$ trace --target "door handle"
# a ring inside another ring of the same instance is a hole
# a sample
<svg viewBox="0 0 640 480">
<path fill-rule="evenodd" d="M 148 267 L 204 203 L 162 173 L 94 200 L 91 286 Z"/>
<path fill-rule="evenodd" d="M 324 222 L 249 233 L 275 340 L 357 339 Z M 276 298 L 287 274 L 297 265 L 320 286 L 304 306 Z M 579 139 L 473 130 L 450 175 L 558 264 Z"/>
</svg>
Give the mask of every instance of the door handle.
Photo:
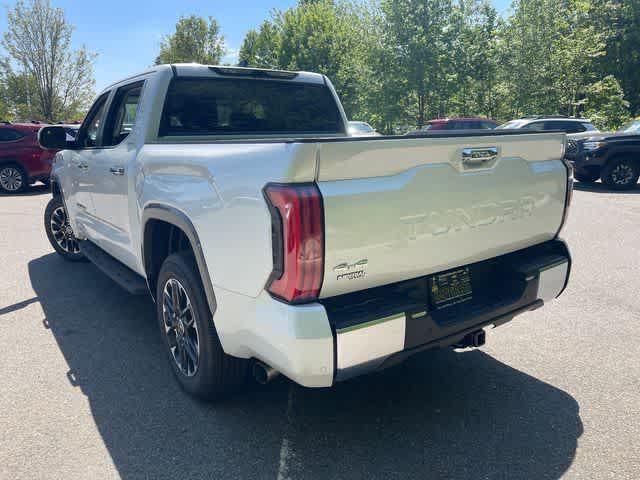
<svg viewBox="0 0 640 480">
<path fill-rule="evenodd" d="M 83 162 L 76 164 L 77 168 L 78 168 L 82 170 L 87 170 L 88 168 L 88 164 L 86 163 L 81 163 Z"/>
<path fill-rule="evenodd" d="M 462 152 L 462 159 L 463 163 L 470 164 L 479 164 L 487 162 L 495 159 L 498 155 L 498 151 L 497 147 L 481 147 L 477 148 L 464 148 Z"/>
<path fill-rule="evenodd" d="M 110 170 L 110 172 L 114 175 L 120 176 L 124 175 L 125 171 L 124 167 L 111 167 Z"/>
</svg>

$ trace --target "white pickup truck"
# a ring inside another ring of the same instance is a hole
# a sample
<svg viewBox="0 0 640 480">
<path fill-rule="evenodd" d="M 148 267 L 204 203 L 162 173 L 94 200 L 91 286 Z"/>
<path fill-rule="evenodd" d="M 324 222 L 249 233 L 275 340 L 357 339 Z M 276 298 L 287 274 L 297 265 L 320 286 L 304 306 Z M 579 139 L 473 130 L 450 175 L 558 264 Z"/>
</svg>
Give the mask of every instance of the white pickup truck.
<svg viewBox="0 0 640 480">
<path fill-rule="evenodd" d="M 42 147 L 65 149 L 56 155 L 52 175 L 53 198 L 45 211 L 45 229 L 54 249 L 69 261 L 89 259 L 132 294 L 151 294 L 156 301 L 158 324 L 175 375 L 186 392 L 209 398 L 235 389 L 251 371 L 263 382 L 280 372 L 305 387 L 323 387 L 364 372 L 385 368 L 416 352 L 435 347 L 474 347 L 484 344 L 484 327 L 500 325 L 559 296 L 567 284 L 571 262 L 567 246 L 559 238 L 571 197 L 572 175 L 564 160 L 564 133 L 491 131 L 453 132 L 425 137 L 349 137 L 345 114 L 330 81 L 321 74 L 185 64 L 159 66 L 110 86 L 97 98 L 74 141 L 68 142 L 62 127 L 44 127 L 39 136 Z"/>
</svg>

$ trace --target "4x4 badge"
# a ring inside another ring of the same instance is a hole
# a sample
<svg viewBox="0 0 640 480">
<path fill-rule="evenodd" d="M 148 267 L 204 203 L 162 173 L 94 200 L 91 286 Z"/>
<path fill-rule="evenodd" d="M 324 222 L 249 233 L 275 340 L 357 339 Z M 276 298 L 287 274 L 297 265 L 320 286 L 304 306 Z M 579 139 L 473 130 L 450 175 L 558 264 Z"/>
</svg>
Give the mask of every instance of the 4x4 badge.
<svg viewBox="0 0 640 480">
<path fill-rule="evenodd" d="M 337 265 L 333 269 L 334 272 L 344 272 L 353 270 L 365 267 L 368 263 L 368 259 L 363 259 L 358 261 L 351 264 L 345 262 Z"/>
<path fill-rule="evenodd" d="M 363 278 L 366 274 L 365 269 L 368 263 L 368 259 L 362 259 L 358 261 L 353 263 L 349 263 L 345 262 L 337 265 L 332 270 L 337 273 L 336 280 L 340 280 L 344 279 L 351 280 L 359 278 Z"/>
</svg>

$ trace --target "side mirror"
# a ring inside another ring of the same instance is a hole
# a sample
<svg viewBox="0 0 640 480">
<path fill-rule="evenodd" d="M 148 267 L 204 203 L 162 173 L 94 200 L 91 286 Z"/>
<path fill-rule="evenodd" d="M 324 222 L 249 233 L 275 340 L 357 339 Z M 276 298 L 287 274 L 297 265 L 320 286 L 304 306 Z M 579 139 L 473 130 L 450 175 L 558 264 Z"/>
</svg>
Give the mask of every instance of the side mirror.
<svg viewBox="0 0 640 480">
<path fill-rule="evenodd" d="M 59 150 L 73 148 L 75 142 L 67 142 L 67 134 L 65 128 L 60 126 L 48 126 L 40 129 L 38 133 L 38 141 L 41 147 L 45 149 L 54 149 Z"/>
</svg>

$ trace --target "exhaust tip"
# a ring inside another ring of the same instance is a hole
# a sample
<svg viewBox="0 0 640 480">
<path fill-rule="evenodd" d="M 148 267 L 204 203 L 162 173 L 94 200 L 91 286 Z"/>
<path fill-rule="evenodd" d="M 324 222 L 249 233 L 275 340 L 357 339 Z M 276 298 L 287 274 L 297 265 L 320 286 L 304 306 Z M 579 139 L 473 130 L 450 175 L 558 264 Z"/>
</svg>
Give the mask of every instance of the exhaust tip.
<svg viewBox="0 0 640 480">
<path fill-rule="evenodd" d="M 256 361 L 253 366 L 252 372 L 253 376 L 258 384 L 265 385 L 278 376 L 279 372 L 271 367 L 259 361 Z"/>
</svg>

